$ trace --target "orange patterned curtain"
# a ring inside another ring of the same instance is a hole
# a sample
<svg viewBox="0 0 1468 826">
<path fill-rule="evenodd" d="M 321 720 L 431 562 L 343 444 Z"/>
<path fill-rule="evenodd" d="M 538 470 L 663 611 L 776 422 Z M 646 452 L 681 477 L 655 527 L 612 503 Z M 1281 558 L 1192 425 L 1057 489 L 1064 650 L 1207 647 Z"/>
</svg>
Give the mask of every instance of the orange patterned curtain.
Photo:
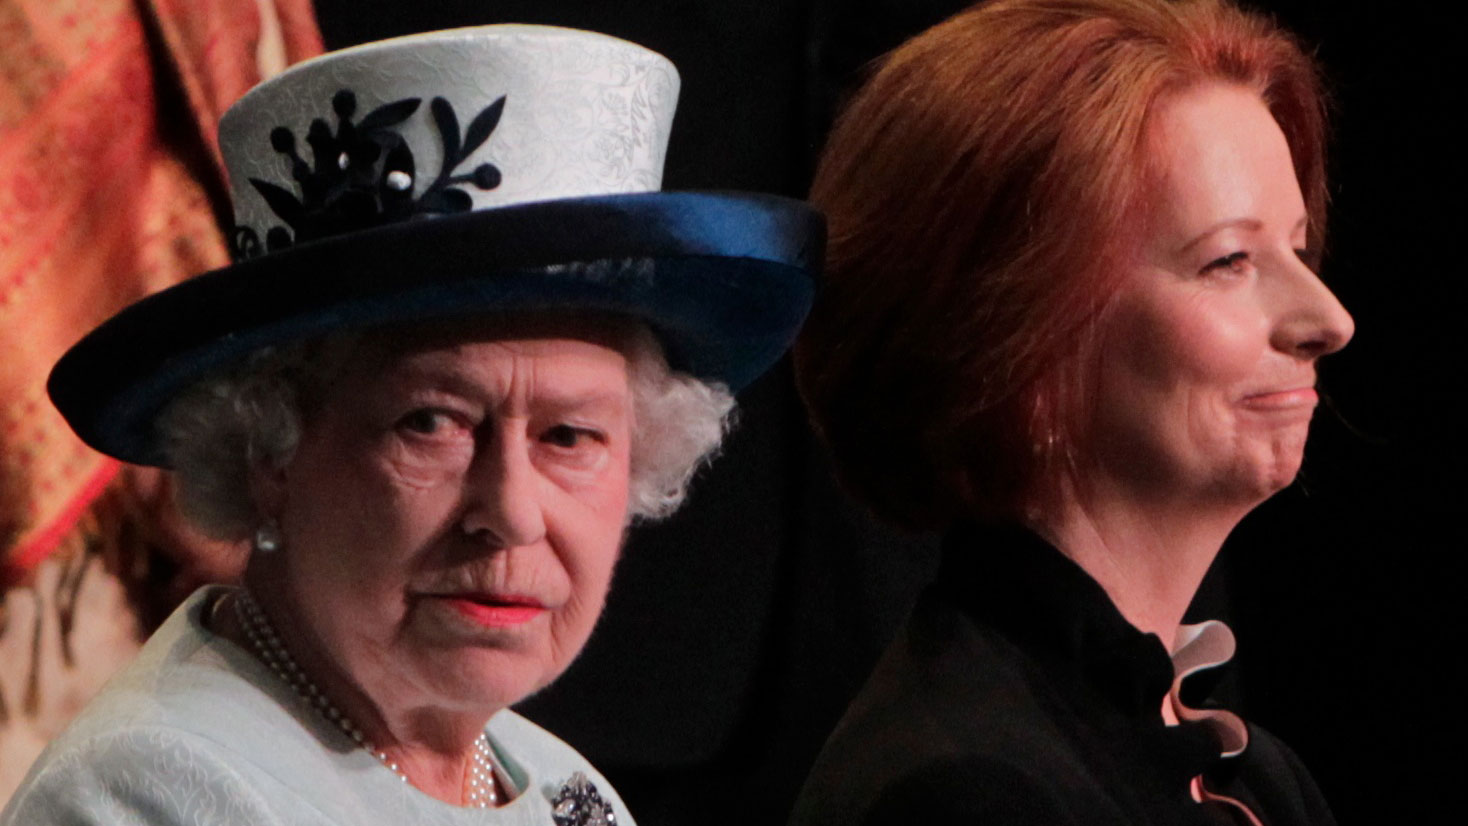
<svg viewBox="0 0 1468 826">
<path fill-rule="evenodd" d="M 322 50 L 309 0 L 0 0 L 0 586 L 21 579 L 59 545 L 119 472 L 118 465 L 80 444 L 45 396 L 44 381 L 53 362 L 80 336 L 128 303 L 228 261 L 220 219 L 229 215 L 215 132 L 219 116 L 243 91 L 287 64 Z"/>
</svg>

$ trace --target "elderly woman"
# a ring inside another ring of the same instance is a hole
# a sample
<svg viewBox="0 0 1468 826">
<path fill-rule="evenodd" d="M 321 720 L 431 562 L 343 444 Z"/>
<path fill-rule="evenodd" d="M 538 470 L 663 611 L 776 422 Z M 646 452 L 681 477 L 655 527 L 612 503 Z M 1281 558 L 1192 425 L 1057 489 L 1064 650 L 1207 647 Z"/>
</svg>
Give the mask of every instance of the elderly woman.
<svg viewBox="0 0 1468 826">
<path fill-rule="evenodd" d="M 1296 476 L 1316 400 L 1316 362 L 1349 340 L 1353 322 L 1315 273 L 1325 220 L 1322 106 L 1315 67 L 1290 38 L 1265 21 L 1213 0 L 995 0 L 963 12 L 896 49 L 849 105 L 823 154 L 812 196 L 830 220 L 829 280 L 795 349 L 800 387 L 847 483 L 887 518 L 947 530 L 941 581 L 928 591 L 818 759 L 795 812 L 795 824 L 962 823 L 1087 824 L 1332 823 L 1309 773 L 1279 741 L 1224 710 L 1193 710 L 1178 695 L 1184 676 L 1231 657 L 1234 640 L 1222 624 L 1182 625 L 1184 612 L 1225 538 L 1245 514 Z"/>
<path fill-rule="evenodd" d="M 139 657 L 40 758 L 0 824 L 632 824 L 616 792 L 571 748 L 507 708 L 556 679 L 583 647 L 601 610 L 628 521 L 674 510 L 694 469 L 719 443 L 734 391 L 781 355 L 808 307 L 823 234 L 819 218 L 802 204 L 755 195 L 656 192 L 678 79 L 663 57 L 610 37 L 541 27 L 509 26 L 462 30 L 371 44 L 303 64 L 249 93 L 223 119 L 220 138 L 235 186 L 237 263 L 136 303 L 71 349 L 52 374 L 52 398 L 84 439 L 113 457 L 175 469 L 183 508 L 208 533 L 253 543 L 243 588 L 210 587 L 194 595 L 150 640 Z"/>
</svg>

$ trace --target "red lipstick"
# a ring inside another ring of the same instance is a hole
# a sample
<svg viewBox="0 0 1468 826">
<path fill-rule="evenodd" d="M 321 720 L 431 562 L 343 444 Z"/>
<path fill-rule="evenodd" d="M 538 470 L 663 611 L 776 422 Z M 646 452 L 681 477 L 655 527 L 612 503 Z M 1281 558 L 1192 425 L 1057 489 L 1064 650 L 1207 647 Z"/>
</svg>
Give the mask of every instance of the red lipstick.
<svg viewBox="0 0 1468 826">
<path fill-rule="evenodd" d="M 496 595 L 451 595 L 443 597 L 458 613 L 477 624 L 489 627 L 509 627 L 523 624 L 541 615 L 546 609 L 539 601 L 529 597 Z"/>
</svg>

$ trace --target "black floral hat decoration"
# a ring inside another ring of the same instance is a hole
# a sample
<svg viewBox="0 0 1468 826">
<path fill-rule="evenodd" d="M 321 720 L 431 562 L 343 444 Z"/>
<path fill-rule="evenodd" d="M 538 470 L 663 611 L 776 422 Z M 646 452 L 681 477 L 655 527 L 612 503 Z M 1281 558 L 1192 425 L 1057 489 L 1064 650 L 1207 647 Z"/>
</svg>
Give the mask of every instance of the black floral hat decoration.
<svg viewBox="0 0 1468 826">
<path fill-rule="evenodd" d="M 621 314 L 642 320 L 657 334 L 673 367 L 739 390 L 785 351 L 810 306 L 824 245 L 824 222 L 809 206 L 794 200 L 746 192 L 661 192 L 662 166 L 680 79 L 667 59 L 640 46 L 600 34 L 542 26 L 508 25 L 451 30 L 384 41 L 335 52 L 295 66 L 244 95 L 222 118 L 219 135 L 234 199 L 233 264 L 147 297 L 115 316 L 66 352 L 47 384 L 53 401 L 83 440 L 105 453 L 135 463 L 165 465 L 152 424 L 169 400 L 196 381 L 262 347 L 373 325 L 535 311 Z"/>
</svg>

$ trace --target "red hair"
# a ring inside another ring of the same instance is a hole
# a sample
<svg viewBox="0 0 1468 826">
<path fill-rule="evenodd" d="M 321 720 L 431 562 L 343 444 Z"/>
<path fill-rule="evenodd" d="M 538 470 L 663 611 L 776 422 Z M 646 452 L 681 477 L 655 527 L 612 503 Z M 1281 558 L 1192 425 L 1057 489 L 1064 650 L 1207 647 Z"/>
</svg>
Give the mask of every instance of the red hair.
<svg viewBox="0 0 1468 826">
<path fill-rule="evenodd" d="M 1163 97 L 1211 80 L 1256 89 L 1285 133 L 1308 209 L 1314 250 L 1324 226 L 1324 110 L 1316 66 L 1292 38 L 1268 21 L 1216 0 L 996 0 L 969 9 L 917 36 L 889 55 L 839 118 L 817 169 L 811 198 L 830 218 L 827 280 L 794 352 L 801 392 L 845 482 L 881 515 L 912 526 L 940 526 L 960 514 L 1016 519 L 1058 470 L 1072 466 L 1074 422 L 1084 413 L 1092 334 L 1142 222 L 1139 206 L 1147 181 L 1146 136 L 1150 114 Z"/>
</svg>

